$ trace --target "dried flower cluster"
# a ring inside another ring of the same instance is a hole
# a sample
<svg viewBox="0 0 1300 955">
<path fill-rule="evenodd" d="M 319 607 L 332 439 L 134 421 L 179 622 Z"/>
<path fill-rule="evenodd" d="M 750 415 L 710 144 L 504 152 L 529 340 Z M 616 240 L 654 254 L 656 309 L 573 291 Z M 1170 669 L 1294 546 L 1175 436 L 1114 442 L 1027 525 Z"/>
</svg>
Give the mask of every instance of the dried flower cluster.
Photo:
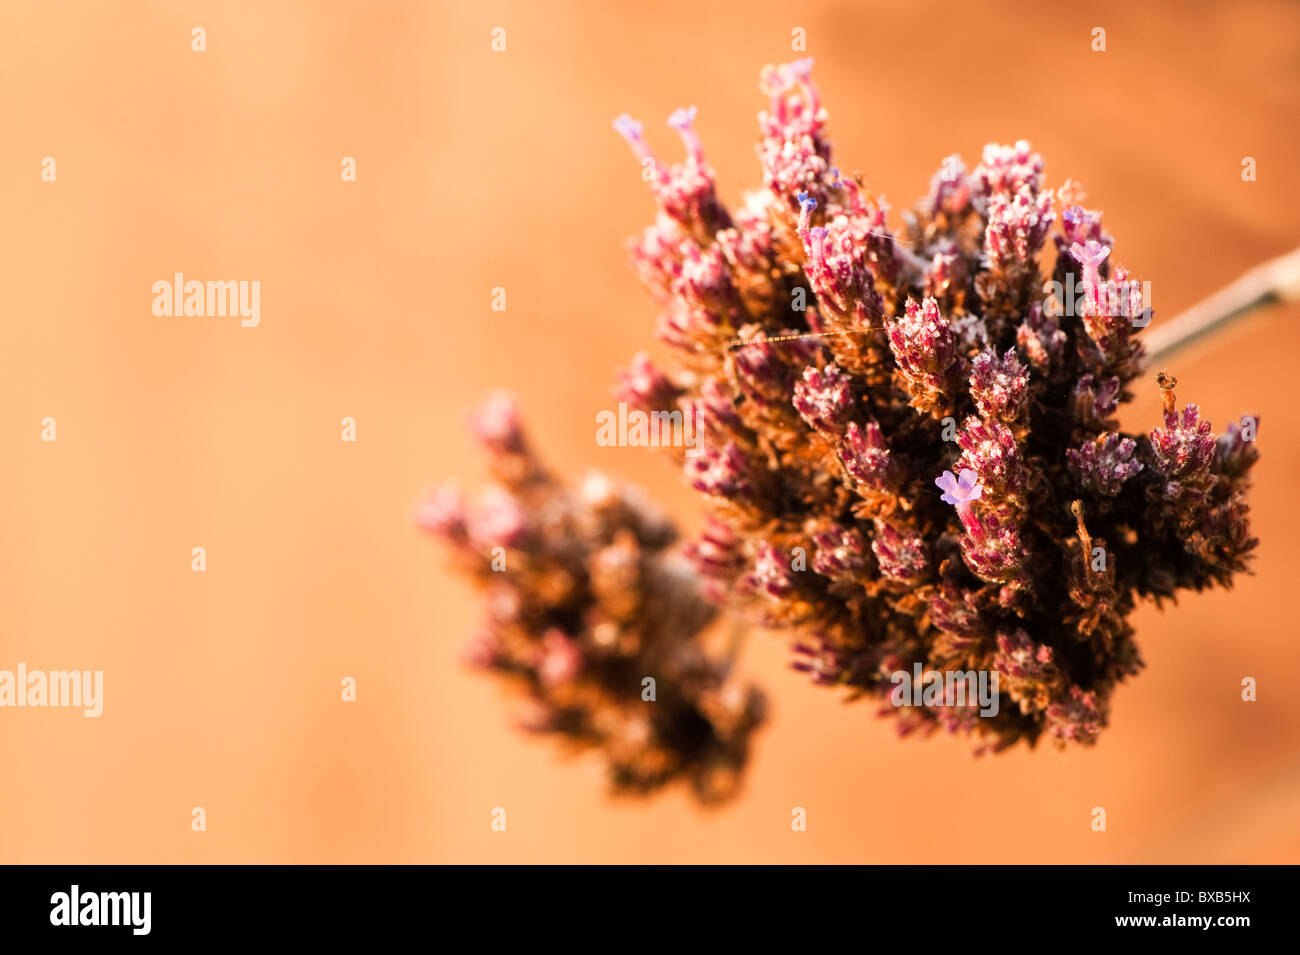
<svg viewBox="0 0 1300 955">
<path fill-rule="evenodd" d="M 472 419 L 473 430 L 487 450 L 496 481 L 471 508 L 454 485 L 443 486 L 420 505 L 417 522 L 450 544 L 458 567 L 468 568 L 487 589 L 487 620 L 466 651 L 470 662 L 508 676 L 527 696 L 522 724 L 532 731 L 558 733 L 583 748 L 599 748 L 615 791 L 645 793 L 680 777 L 688 778 L 701 802 L 718 802 L 736 792 L 752 732 L 763 719 L 763 697 L 730 673 L 729 662 L 709 658 L 699 634 L 715 618 L 716 610 L 701 594 L 693 568 L 673 546 L 677 535 L 671 523 L 648 507 L 636 492 L 593 472 L 574 493 L 544 470 L 524 438 L 512 398 L 498 393 Z"/>
<path fill-rule="evenodd" d="M 1195 405 L 1176 406 L 1171 378 L 1161 376 L 1165 420 L 1144 436 L 1119 433 L 1114 415 L 1143 366 L 1137 332 L 1149 319 L 1140 285 L 1112 257 L 1113 242 L 1076 184 L 1046 190 L 1043 160 L 1027 143 L 988 146 L 973 171 L 949 156 L 898 234 L 886 227 L 887 205 L 835 167 L 809 59 L 763 70 L 760 84 L 771 103 L 759 116 L 763 187 L 727 210 L 686 109 L 671 118 L 687 145 L 685 161 L 671 166 L 654 158 L 637 123 L 625 116 L 615 122 L 649 171 L 660 215 L 630 247 L 632 265 L 663 308 L 659 336 L 674 347 L 680 365 L 666 374 L 641 355 L 619 389 L 619 398 L 649 411 L 676 407 L 694 413 L 701 454 L 683 459 L 687 478 L 711 503 L 712 522 L 692 551 L 712 595 L 769 624 L 798 631 L 797 664 L 817 681 L 882 699 L 896 670 L 996 670 L 1003 702 L 997 717 L 980 718 L 974 706 L 891 707 L 904 731 L 942 727 L 979 736 L 980 749 L 1001 749 L 1019 740 L 1093 743 L 1105 723 L 1114 686 L 1142 666 L 1127 617 L 1137 601 L 1230 582 L 1252 548 L 1245 498 L 1256 422 L 1216 438 Z"/>
</svg>

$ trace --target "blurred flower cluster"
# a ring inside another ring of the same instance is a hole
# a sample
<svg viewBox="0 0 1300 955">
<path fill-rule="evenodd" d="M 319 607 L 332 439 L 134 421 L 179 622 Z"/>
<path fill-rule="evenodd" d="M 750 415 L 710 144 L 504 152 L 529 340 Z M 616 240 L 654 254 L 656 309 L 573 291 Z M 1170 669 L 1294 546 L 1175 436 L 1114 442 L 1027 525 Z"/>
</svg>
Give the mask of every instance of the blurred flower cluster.
<svg viewBox="0 0 1300 955">
<path fill-rule="evenodd" d="M 762 695 L 731 673 L 730 661 L 707 654 L 700 635 L 717 611 L 702 595 L 693 567 L 673 546 L 677 535 L 672 524 L 643 501 L 636 491 L 592 472 L 575 492 L 545 471 L 523 435 L 513 399 L 499 392 L 472 418 L 472 428 L 487 451 L 496 482 L 471 507 L 454 485 L 443 486 L 420 503 L 417 523 L 449 544 L 453 567 L 472 573 L 486 589 L 487 618 L 466 649 L 468 662 L 504 675 L 522 694 L 521 724 L 528 730 L 562 735 L 578 748 L 599 749 L 615 791 L 643 794 L 680 777 L 688 779 L 700 801 L 719 802 L 736 792 L 753 730 L 764 720 Z"/>
<path fill-rule="evenodd" d="M 810 59 L 763 69 L 760 85 L 770 104 L 759 116 L 762 186 L 729 210 L 720 198 L 689 109 L 675 112 L 670 122 L 687 144 L 682 163 L 660 162 L 630 116 L 614 122 L 641 160 L 659 207 L 656 222 L 630 243 L 631 263 L 662 309 L 659 331 L 678 359 L 667 371 L 640 354 L 618 388 L 618 398 L 651 412 L 673 406 L 694 412 L 700 454 L 682 458 L 687 480 L 710 501 L 711 523 L 690 551 L 711 595 L 755 620 L 798 633 L 796 666 L 820 682 L 883 701 L 893 672 L 912 669 L 997 671 L 1004 700 L 997 717 L 981 719 L 972 706 L 890 707 L 903 732 L 938 728 L 975 734 L 981 751 L 1025 741 L 1093 742 L 1104 726 L 1115 685 L 1142 665 L 1127 618 L 1138 600 L 1231 583 L 1253 546 L 1245 501 L 1256 419 L 1216 437 L 1195 404 L 1177 405 L 1170 376 L 1160 376 L 1165 415 L 1147 434 L 1122 434 L 1114 416 L 1144 367 L 1137 331 L 1150 320 L 1140 285 L 1114 260 L 1114 243 L 1077 184 L 1046 189 L 1043 159 L 1026 143 L 987 146 L 974 170 L 950 155 L 896 233 L 887 227 L 887 204 L 835 167 Z M 1067 302 L 1061 288 L 1082 290 Z"/>
</svg>

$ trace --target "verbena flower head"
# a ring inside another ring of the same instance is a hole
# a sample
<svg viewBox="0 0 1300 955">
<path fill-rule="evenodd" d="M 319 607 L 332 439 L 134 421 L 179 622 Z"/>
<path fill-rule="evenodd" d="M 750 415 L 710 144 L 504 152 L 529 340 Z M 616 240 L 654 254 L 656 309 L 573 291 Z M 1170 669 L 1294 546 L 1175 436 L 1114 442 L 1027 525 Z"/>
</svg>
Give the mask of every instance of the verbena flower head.
<svg viewBox="0 0 1300 955">
<path fill-rule="evenodd" d="M 974 169 L 950 155 L 898 231 L 888 227 L 886 201 L 833 166 L 828 117 L 807 60 L 763 69 L 759 86 L 770 102 L 758 119 L 762 186 L 725 209 L 696 138 L 680 167 L 655 166 L 659 218 L 631 247 L 632 263 L 662 309 L 660 333 L 678 359 L 665 371 L 640 356 L 628 378 L 697 412 L 699 453 L 683 460 L 689 482 L 708 499 L 711 521 L 693 553 L 710 595 L 767 624 L 798 631 L 796 666 L 820 682 L 884 701 L 896 670 L 991 671 L 1000 675 L 999 714 L 981 719 L 940 706 L 885 706 L 905 731 L 939 728 L 976 734 L 982 750 L 1048 737 L 1060 743 L 1092 743 L 1105 725 L 1115 685 L 1142 666 L 1128 618 L 1137 601 L 1231 582 L 1255 544 L 1247 526 L 1246 478 L 1255 458 L 1253 426 L 1216 436 L 1195 405 L 1176 406 L 1171 378 L 1162 377 L 1164 420 L 1145 434 L 1121 434 L 1112 416 L 1144 368 L 1138 332 L 1149 316 L 1140 286 L 1116 260 L 1115 243 L 1075 182 L 1048 190 L 1043 160 L 1027 142 L 987 146 Z M 620 120 L 638 155 L 649 156 L 640 130 Z M 693 129 L 694 109 L 674 115 L 673 125 Z"/>
<path fill-rule="evenodd" d="M 417 509 L 416 522 L 448 544 L 455 566 L 473 575 L 487 591 L 485 620 L 465 651 L 466 662 L 505 676 L 525 698 L 520 724 L 529 730 L 554 734 L 601 753 L 615 791 L 645 793 L 678 778 L 686 778 L 704 803 L 725 799 L 737 790 L 753 731 L 764 719 L 762 695 L 731 672 L 730 663 L 707 655 L 700 634 L 716 615 L 716 608 L 702 596 L 698 575 L 674 546 L 677 531 L 634 490 L 593 472 L 573 491 L 545 471 L 526 440 L 512 398 L 498 392 L 471 418 L 471 427 L 487 451 L 496 481 L 471 506 L 452 484 L 432 492 Z"/>
</svg>

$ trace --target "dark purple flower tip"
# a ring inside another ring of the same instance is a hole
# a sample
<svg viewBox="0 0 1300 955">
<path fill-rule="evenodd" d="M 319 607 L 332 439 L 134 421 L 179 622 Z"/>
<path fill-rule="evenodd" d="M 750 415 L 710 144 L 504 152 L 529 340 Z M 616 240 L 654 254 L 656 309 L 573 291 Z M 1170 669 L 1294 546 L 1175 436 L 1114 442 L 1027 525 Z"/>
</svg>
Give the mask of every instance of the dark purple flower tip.
<svg viewBox="0 0 1300 955">
<path fill-rule="evenodd" d="M 966 502 L 958 502 L 957 511 L 965 532 L 961 543 L 963 556 L 968 567 L 978 576 L 987 581 L 1007 582 L 1017 579 L 1022 573 L 1025 560 L 1027 556 L 1022 538 L 1015 524 L 990 511 L 980 515 Z"/>
<path fill-rule="evenodd" d="M 891 349 L 902 372 L 916 387 L 925 390 L 942 390 L 956 362 L 956 338 L 952 325 L 942 312 L 936 299 L 928 297 L 919 303 L 912 297 L 907 300 L 904 313 L 888 326 L 888 338 Z"/>
<path fill-rule="evenodd" d="M 615 398 L 639 409 L 668 411 L 674 408 L 682 392 L 653 362 L 647 353 L 641 352 L 635 355 L 630 366 L 620 373 L 621 382 L 613 389 Z"/>
<path fill-rule="evenodd" d="M 1070 467 L 1084 488 L 1106 497 L 1114 497 L 1119 493 L 1125 481 L 1143 469 L 1143 464 L 1135 459 L 1136 443 L 1133 439 L 1114 433 L 1107 433 L 1094 441 L 1088 442 L 1077 449 L 1067 449 L 1067 459 Z"/>
<path fill-rule="evenodd" d="M 748 325 L 740 329 L 740 338 L 747 342 L 731 352 L 731 362 L 737 384 L 745 395 L 761 405 L 782 404 L 790 400 L 789 369 L 776 347 L 768 341 L 760 326 Z"/>
<path fill-rule="evenodd" d="M 824 267 L 825 245 L 827 230 L 823 227 L 816 227 L 808 230 L 808 238 L 805 244 L 809 256 L 810 264 L 813 269 L 819 270 Z"/>
<path fill-rule="evenodd" d="M 1062 213 L 1063 230 L 1065 234 L 1065 242 L 1071 245 L 1083 245 L 1091 240 L 1098 241 L 1102 240 L 1101 225 L 1102 213 L 1082 208 L 1073 204 Z"/>
<path fill-rule="evenodd" d="M 484 489 L 477 504 L 469 519 L 469 530 L 475 544 L 485 551 L 497 546 L 510 547 L 519 544 L 525 536 L 527 523 L 524 512 L 516 498 L 503 488 L 493 485 Z"/>
<path fill-rule="evenodd" d="M 1151 430 L 1149 436 L 1160 474 L 1169 480 L 1194 481 L 1208 473 L 1215 455 L 1216 439 L 1212 432 L 1211 422 L 1200 418 L 1199 408 L 1194 404 L 1187 404 L 1180 413 L 1172 410 L 1165 412 L 1165 427 Z"/>
<path fill-rule="evenodd" d="M 863 427 L 854 422 L 848 424 L 839 448 L 840 457 L 851 478 L 882 491 L 887 485 L 890 466 L 890 453 L 879 425 L 872 420 Z"/>
<path fill-rule="evenodd" d="M 524 446 L 520 418 L 514 396 L 507 391 L 500 390 L 491 394 L 488 398 L 469 418 L 470 430 L 487 450 L 495 454 L 521 453 Z"/>
<path fill-rule="evenodd" d="M 424 530 L 451 540 L 459 540 L 464 538 L 466 531 L 466 511 L 463 493 L 457 485 L 448 482 L 427 496 L 417 507 L 415 517 L 416 523 Z"/>
<path fill-rule="evenodd" d="M 1026 477 L 1024 461 L 1014 434 L 1010 429 L 995 419 L 967 417 L 963 430 L 958 433 L 957 440 L 963 451 L 960 461 L 961 466 L 975 471 L 986 491 L 991 495 L 1000 497 L 1021 492 Z"/>
<path fill-rule="evenodd" d="M 553 628 L 544 633 L 537 669 L 538 677 L 544 687 L 552 688 L 573 682 L 583 669 L 584 661 L 583 653 L 576 640 L 572 640 L 559 629 Z"/>
<path fill-rule="evenodd" d="M 491 629 L 485 628 L 476 632 L 468 639 L 463 647 L 461 656 L 463 661 L 470 666 L 484 669 L 492 667 L 500 658 L 501 649 L 498 639 Z"/>
<path fill-rule="evenodd" d="M 698 457 L 685 459 L 684 468 L 692 487 L 704 493 L 733 500 L 745 498 L 752 495 L 754 488 L 748 476 L 748 461 L 739 446 L 733 442 L 728 442 L 722 449 L 712 448 L 703 449 Z"/>
<path fill-rule="evenodd" d="M 1054 654 L 1051 647 L 1044 644 L 1036 644 L 1022 628 L 1010 634 L 1000 632 L 997 637 L 998 651 L 994 658 L 994 666 L 1002 675 L 1018 679 L 1041 681 L 1052 677 L 1056 671 L 1053 665 Z"/>
<path fill-rule="evenodd" d="M 1055 217 L 1050 193 L 1036 193 L 1026 184 L 1011 196 L 997 192 L 989 199 L 987 208 L 988 222 L 985 235 L 985 252 L 990 265 L 995 268 L 1006 268 L 1015 262 L 1028 263 L 1043 245 Z"/>
<path fill-rule="evenodd" d="M 1067 694 L 1057 699 L 1046 709 L 1047 729 L 1050 735 L 1059 740 L 1085 743 L 1094 741 L 1105 724 L 1105 716 L 1098 702 L 1096 692 L 1084 692 L 1079 686 L 1071 685 Z"/>
<path fill-rule="evenodd" d="M 834 580 L 852 580 L 860 577 L 869 566 L 867 540 L 857 529 L 831 525 L 813 536 L 816 549 L 812 564 L 813 570 L 819 574 Z"/>
<path fill-rule="evenodd" d="M 1032 192 L 1036 193 L 1041 189 L 1044 165 L 1041 155 L 1034 153 L 1028 141 L 1020 140 L 1012 146 L 991 143 L 984 147 L 982 164 L 975 169 L 974 178 L 981 194 L 986 198 L 996 193 L 1014 194 L 1023 186 L 1029 186 Z"/>
<path fill-rule="evenodd" d="M 1233 423 L 1228 425 L 1226 433 L 1219 436 L 1216 442 L 1216 458 L 1219 471 L 1231 477 L 1236 477 L 1245 473 L 1258 459 L 1258 448 L 1256 441 L 1261 417 L 1257 414 L 1243 417 L 1241 424 Z"/>
<path fill-rule="evenodd" d="M 810 229 L 812 212 L 817 208 L 818 202 L 806 192 L 798 192 L 797 197 L 800 208 L 800 212 L 796 229 L 798 235 L 811 254 L 811 244 L 812 240 Z"/>
<path fill-rule="evenodd" d="M 790 595 L 795 588 L 792 572 L 780 551 L 768 541 L 761 541 L 757 546 L 753 569 L 746 577 L 745 584 L 756 591 L 761 592 L 774 599 L 779 599 Z"/>
<path fill-rule="evenodd" d="M 924 539 L 905 525 L 901 531 L 891 524 L 879 518 L 875 520 L 876 534 L 871 546 L 884 576 L 903 583 L 913 584 L 927 576 L 929 565 L 928 548 Z"/>
<path fill-rule="evenodd" d="M 981 414 L 1007 422 L 1016 420 L 1024 409 L 1029 381 L 1029 372 L 1018 360 L 1015 349 L 1008 349 L 1000 359 L 991 347 L 974 358 L 972 365 L 972 373 L 969 381 L 971 393 Z"/>
<path fill-rule="evenodd" d="M 1099 379 L 1090 374 L 1085 374 L 1077 380 L 1072 392 L 1072 404 L 1079 421 L 1087 425 L 1095 426 L 1105 422 L 1117 410 L 1122 384 L 1118 377 L 1103 378 Z"/>
<path fill-rule="evenodd" d="M 718 379 L 710 378 L 700 387 L 699 396 L 692 404 L 695 424 L 697 429 L 708 431 L 716 435 L 739 434 L 745 430 L 743 422 L 735 409 L 735 403 L 731 395 L 727 393 Z"/>
<path fill-rule="evenodd" d="M 1036 371 L 1046 375 L 1063 356 L 1068 337 L 1054 316 L 1045 314 L 1040 302 L 1033 302 L 1025 319 L 1017 328 L 1016 344 Z"/>
<path fill-rule="evenodd" d="M 839 436 L 852 413 L 854 402 L 852 379 L 835 365 L 831 364 L 820 370 L 814 367 L 805 368 L 802 378 L 794 384 L 793 403 L 795 408 L 806 422 L 815 429 L 831 436 Z"/>
</svg>

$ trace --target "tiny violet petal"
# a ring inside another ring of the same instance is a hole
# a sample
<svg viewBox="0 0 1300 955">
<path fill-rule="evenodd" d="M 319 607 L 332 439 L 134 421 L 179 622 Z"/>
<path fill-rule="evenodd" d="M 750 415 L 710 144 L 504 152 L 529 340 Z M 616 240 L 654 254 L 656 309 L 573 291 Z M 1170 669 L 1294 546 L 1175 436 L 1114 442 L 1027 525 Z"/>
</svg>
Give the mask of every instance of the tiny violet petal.
<svg viewBox="0 0 1300 955">
<path fill-rule="evenodd" d="M 667 120 L 667 124 L 671 127 L 680 131 L 690 128 L 696 117 L 698 109 L 694 106 L 679 108 L 672 113 Z"/>
</svg>

